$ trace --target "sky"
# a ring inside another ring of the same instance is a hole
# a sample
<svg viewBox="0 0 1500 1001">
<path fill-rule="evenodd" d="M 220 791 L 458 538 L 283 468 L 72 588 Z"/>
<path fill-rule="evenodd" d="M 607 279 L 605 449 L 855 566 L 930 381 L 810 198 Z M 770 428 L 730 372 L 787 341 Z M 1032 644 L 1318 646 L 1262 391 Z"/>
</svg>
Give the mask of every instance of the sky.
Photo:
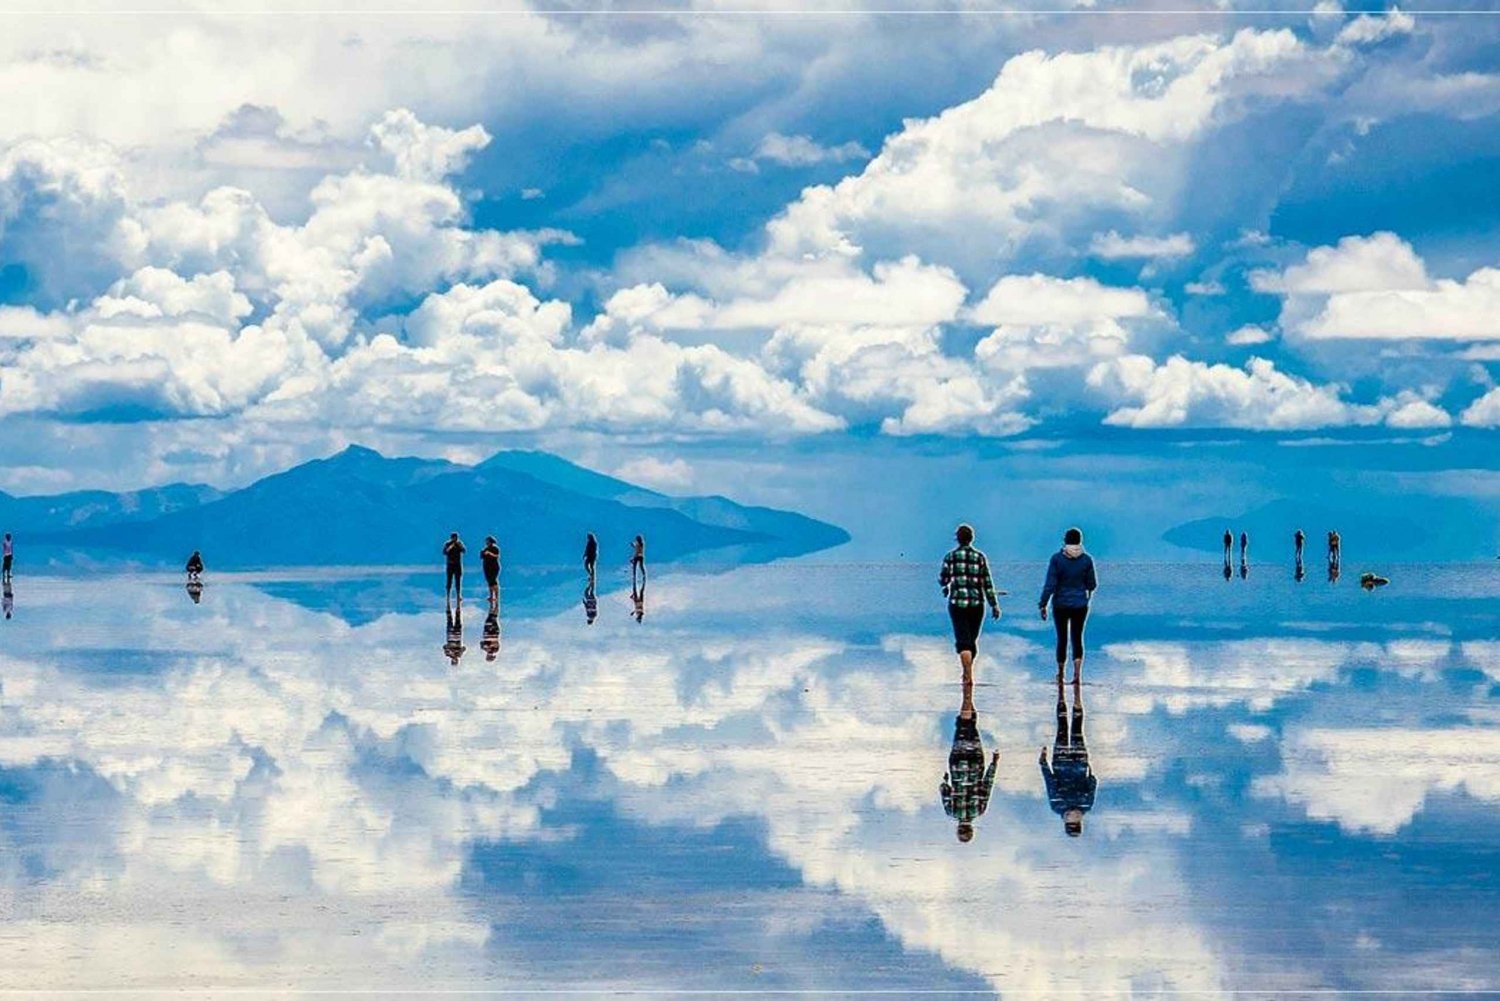
<svg viewBox="0 0 1500 1001">
<path fill-rule="evenodd" d="M 828 508 L 818 463 L 968 450 L 1056 446 L 1158 462 L 1186 442 L 1388 442 L 1390 449 L 1436 451 L 1441 471 L 1477 470 L 1470 496 L 1494 499 L 1500 365 L 1500 15 L 1452 4 L 1347 11 L 1329 3 L 1173 6 L 1176 14 L 1110 4 L 1013 10 L 918 6 L 676 6 L 640 13 L 340 4 L 337 11 L 77 4 L 64 12 L 0 13 L 0 85 L 28 97 L 0 109 L 0 489 L 23 493 L 192 481 L 231 486 L 356 442 L 388 452 L 475 459 L 506 446 L 542 446 L 674 490 L 724 489 Z M 736 455 L 776 467 L 750 487 L 726 469 Z"/>
</svg>

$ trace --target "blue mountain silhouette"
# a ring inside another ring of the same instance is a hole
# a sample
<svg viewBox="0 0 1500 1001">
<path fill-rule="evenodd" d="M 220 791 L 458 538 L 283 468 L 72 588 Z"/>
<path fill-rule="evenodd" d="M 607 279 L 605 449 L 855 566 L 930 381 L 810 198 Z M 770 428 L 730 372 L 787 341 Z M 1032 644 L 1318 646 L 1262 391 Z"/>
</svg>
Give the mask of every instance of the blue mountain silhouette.
<svg viewBox="0 0 1500 1001">
<path fill-rule="evenodd" d="M 810 552 L 848 541 L 844 530 L 794 513 L 742 506 L 723 498 L 674 498 L 625 483 L 543 453 L 502 453 L 474 467 L 435 459 L 387 458 L 368 448 L 352 446 L 329 458 L 311 461 L 225 494 L 184 486 L 163 487 L 147 517 L 127 517 L 128 502 L 90 493 L 88 518 L 66 511 L 66 497 L 23 499 L 28 508 L 0 509 L 28 556 L 68 564 L 128 562 L 175 566 L 198 548 L 211 569 L 418 564 L 440 562 L 440 547 L 451 530 L 462 533 L 475 571 L 484 535 L 496 535 L 507 567 L 578 565 L 586 532 L 594 531 L 601 541 L 601 566 L 628 560 L 628 542 L 638 532 L 646 537 L 649 560 L 755 560 Z M 24 517 L 32 510 L 48 512 L 45 520 Z"/>
</svg>

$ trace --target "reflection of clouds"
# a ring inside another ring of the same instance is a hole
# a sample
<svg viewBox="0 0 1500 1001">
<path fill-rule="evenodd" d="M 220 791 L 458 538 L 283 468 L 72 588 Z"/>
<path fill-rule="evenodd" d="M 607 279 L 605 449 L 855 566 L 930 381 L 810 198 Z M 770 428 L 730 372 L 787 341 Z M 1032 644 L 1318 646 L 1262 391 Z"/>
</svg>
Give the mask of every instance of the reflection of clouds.
<svg viewBox="0 0 1500 1001">
<path fill-rule="evenodd" d="M 1278 796 L 1304 807 L 1311 818 L 1336 821 L 1346 830 L 1393 834 L 1410 821 L 1432 794 L 1462 790 L 1476 799 L 1500 803 L 1500 730 L 1486 727 L 1464 726 L 1443 728 L 1315 729 L 1298 731 L 1285 738 L 1282 745 L 1283 772 L 1255 781 L 1256 794 Z"/>
</svg>

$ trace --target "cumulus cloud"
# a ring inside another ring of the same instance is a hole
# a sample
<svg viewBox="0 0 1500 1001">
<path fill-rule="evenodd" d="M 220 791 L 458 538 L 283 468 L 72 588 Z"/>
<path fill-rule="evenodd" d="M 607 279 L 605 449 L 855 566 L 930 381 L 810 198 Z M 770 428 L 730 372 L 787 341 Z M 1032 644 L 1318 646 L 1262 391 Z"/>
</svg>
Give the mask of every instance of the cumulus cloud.
<svg viewBox="0 0 1500 1001">
<path fill-rule="evenodd" d="M 1412 391 L 1404 391 L 1388 402 L 1389 411 L 1385 418 L 1385 423 L 1391 427 L 1403 429 L 1445 428 L 1453 425 L 1452 417 L 1444 410 Z"/>
<path fill-rule="evenodd" d="M 1267 343 L 1274 339 L 1270 332 L 1259 326 L 1251 324 L 1247 324 L 1227 334 L 1224 341 L 1229 345 L 1240 346 L 1255 345 Z"/>
<path fill-rule="evenodd" d="M 1309 339 L 1348 339 L 1466 341 L 1500 341 L 1500 268 L 1480 268 L 1461 281 L 1430 278 L 1425 265 L 1410 244 L 1391 232 L 1380 232 L 1367 237 L 1349 236 L 1336 245 L 1313 248 L 1302 261 L 1281 271 L 1259 270 L 1250 275 L 1253 289 L 1284 296 L 1281 324 L 1283 329 Z"/>
<path fill-rule="evenodd" d="M 969 313 L 969 320 L 996 328 L 976 346 L 975 355 L 981 364 L 998 368 L 1023 370 L 1038 367 L 1076 366 L 1124 353 L 1131 345 L 1132 330 L 1145 321 L 1162 317 L 1141 289 L 1107 287 L 1090 278 L 1061 279 L 1039 274 L 1002 277 Z"/>
<path fill-rule="evenodd" d="M 1195 252 L 1196 244 L 1189 233 L 1177 233 L 1162 237 L 1138 236 L 1126 237 L 1114 230 L 1101 234 L 1095 234 L 1090 244 L 1090 252 L 1093 256 L 1108 260 L 1141 258 L 1154 259 L 1173 259 L 1188 256 Z"/>
<path fill-rule="evenodd" d="M 870 152 L 857 142 L 851 141 L 833 146 L 825 146 L 804 135 L 788 135 L 772 132 L 763 138 L 754 151 L 754 159 L 784 166 L 800 167 L 829 163 L 840 163 L 869 158 Z"/>
<path fill-rule="evenodd" d="M 1500 386 L 1490 390 L 1470 404 L 1460 415 L 1461 424 L 1472 427 L 1493 428 L 1500 427 Z"/>
<path fill-rule="evenodd" d="M 1351 21 L 1341 29 L 1336 37 L 1336 44 L 1348 46 L 1361 46 L 1372 45 L 1391 38 L 1411 34 L 1415 29 L 1416 23 L 1413 17 L 1394 6 L 1383 14 L 1378 15 L 1362 14 Z"/>
</svg>

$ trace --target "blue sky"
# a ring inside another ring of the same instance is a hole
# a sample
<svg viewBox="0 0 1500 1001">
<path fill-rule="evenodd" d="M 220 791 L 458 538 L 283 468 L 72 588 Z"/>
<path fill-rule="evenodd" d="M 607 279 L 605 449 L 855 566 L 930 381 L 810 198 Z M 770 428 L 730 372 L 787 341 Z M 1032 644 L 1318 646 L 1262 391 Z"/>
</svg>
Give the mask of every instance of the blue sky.
<svg viewBox="0 0 1500 1001">
<path fill-rule="evenodd" d="M 0 488 L 21 492 L 194 480 L 233 484 L 356 441 L 386 450 L 474 458 L 506 445 L 537 444 L 679 488 L 715 488 L 714 460 L 773 447 L 789 484 L 800 455 L 1075 440 L 1123 427 L 1111 447 L 1150 459 L 1170 456 L 1177 435 L 1219 434 L 1230 440 L 1387 440 L 1448 455 L 1447 468 L 1481 468 L 1500 418 L 1500 201 L 1492 182 L 1500 156 L 1500 17 L 1392 10 L 1353 14 L 1325 2 L 1313 12 L 1141 14 L 1118 9 L 1022 14 L 916 13 L 545 15 L 519 8 L 496 14 L 123 14 L 103 6 L 63 18 L 11 15 L 0 51 L 0 81 L 36 98 L 0 109 L 0 431 L 9 454 Z"/>
</svg>

